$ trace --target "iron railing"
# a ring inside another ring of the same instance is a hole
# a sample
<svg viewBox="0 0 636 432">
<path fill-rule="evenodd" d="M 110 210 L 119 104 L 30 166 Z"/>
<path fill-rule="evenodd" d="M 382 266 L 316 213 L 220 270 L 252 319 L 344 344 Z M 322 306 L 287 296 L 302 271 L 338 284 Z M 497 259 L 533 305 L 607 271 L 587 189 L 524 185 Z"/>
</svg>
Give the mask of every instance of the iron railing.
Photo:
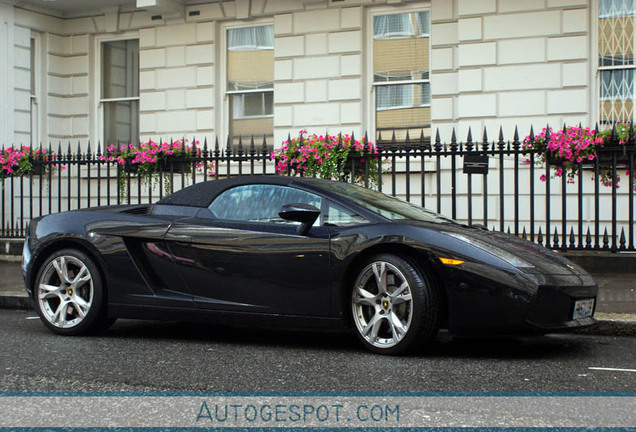
<svg viewBox="0 0 636 432">
<path fill-rule="evenodd" d="M 400 142 L 379 137 L 377 147 L 366 151 L 364 164 L 354 158 L 341 162 L 343 171 L 347 164 L 363 173 L 360 183 L 425 207 L 467 224 L 481 224 L 493 230 L 509 232 L 554 249 L 571 250 L 636 251 L 634 240 L 634 136 L 622 145 L 611 145 L 599 151 L 603 159 L 580 163 L 580 175 L 572 185 L 565 176 L 553 178 L 550 166 L 536 166 L 537 151 L 524 149 L 516 129 L 512 140 L 505 140 L 500 128 L 498 139 L 490 141 L 485 129 L 481 140 L 473 140 L 470 130 L 465 141 L 458 141 L 454 130 L 449 141 L 443 144 L 438 130 L 433 140 L 425 136 Z M 89 143 L 83 151 L 80 144 L 48 146 L 47 153 L 56 155 L 49 160 L 33 160 L 34 165 L 44 167 L 24 177 L 6 177 L 1 192 L 1 218 L 0 237 L 13 238 L 23 237 L 30 218 L 50 213 L 105 205 L 154 202 L 170 192 L 194 183 L 226 177 L 257 174 L 276 175 L 274 161 L 264 138 L 245 145 L 241 143 L 234 152 L 231 145 L 223 149 L 217 140 L 210 146 L 206 140 L 200 150 L 158 166 L 152 181 L 140 181 L 137 173 L 103 156 L 103 150 L 99 145 L 94 153 Z M 621 187 L 604 187 L 598 174 L 603 166 L 609 167 L 613 184 Z M 379 165 L 378 178 L 369 178 L 368 162 L 373 160 Z M 626 181 L 617 182 L 623 171 L 631 173 Z M 543 174 L 547 181 L 539 180 Z"/>
</svg>

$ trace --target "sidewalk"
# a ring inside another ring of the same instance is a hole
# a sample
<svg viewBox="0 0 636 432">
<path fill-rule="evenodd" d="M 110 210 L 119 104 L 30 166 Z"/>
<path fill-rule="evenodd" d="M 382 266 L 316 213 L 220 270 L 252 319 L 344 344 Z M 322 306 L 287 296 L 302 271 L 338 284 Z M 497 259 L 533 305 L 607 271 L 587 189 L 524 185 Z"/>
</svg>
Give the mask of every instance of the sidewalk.
<svg viewBox="0 0 636 432">
<path fill-rule="evenodd" d="M 591 329 L 582 330 L 585 333 L 612 335 L 625 335 L 636 336 L 636 274 L 625 273 L 621 274 L 615 273 L 600 273 L 593 275 L 599 284 L 599 294 L 595 317 L 600 322 Z M 19 261 L 6 262 L 0 260 L 0 308 L 17 309 L 32 309 L 31 301 L 26 295 Z"/>
</svg>

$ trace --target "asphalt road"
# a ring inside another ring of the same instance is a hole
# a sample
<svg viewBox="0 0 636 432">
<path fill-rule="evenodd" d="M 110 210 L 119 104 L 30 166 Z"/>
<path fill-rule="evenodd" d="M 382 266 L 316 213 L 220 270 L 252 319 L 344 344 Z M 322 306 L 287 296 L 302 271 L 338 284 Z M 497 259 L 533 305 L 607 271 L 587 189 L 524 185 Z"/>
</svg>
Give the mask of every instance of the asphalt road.
<svg viewBox="0 0 636 432">
<path fill-rule="evenodd" d="M 64 337 L 52 335 L 32 312 L 0 310 L 0 391 L 135 391 L 250 392 L 310 391 L 327 392 L 611 392 L 636 391 L 636 372 L 590 369 L 597 368 L 636 369 L 636 338 L 563 334 L 537 338 L 477 339 L 453 339 L 443 335 L 425 352 L 405 357 L 386 357 L 366 352 L 351 334 L 288 333 L 279 331 L 232 329 L 203 325 L 130 321 L 121 320 L 105 335 L 94 337 Z"/>
</svg>

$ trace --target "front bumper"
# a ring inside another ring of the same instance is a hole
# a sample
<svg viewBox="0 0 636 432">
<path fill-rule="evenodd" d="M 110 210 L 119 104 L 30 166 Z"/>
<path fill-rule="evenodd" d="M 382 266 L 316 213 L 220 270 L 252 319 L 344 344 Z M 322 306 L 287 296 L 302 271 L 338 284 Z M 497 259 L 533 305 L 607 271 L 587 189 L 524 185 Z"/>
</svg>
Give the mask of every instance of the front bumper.
<svg viewBox="0 0 636 432">
<path fill-rule="evenodd" d="M 597 304 L 598 288 L 596 284 L 588 286 L 564 287 L 540 287 L 535 297 L 530 306 L 528 316 L 526 323 L 531 328 L 543 332 L 565 330 L 593 325 L 596 321 L 593 317 Z M 591 316 L 582 318 L 574 319 L 574 312 L 576 300 L 594 299 L 594 309 Z"/>
</svg>

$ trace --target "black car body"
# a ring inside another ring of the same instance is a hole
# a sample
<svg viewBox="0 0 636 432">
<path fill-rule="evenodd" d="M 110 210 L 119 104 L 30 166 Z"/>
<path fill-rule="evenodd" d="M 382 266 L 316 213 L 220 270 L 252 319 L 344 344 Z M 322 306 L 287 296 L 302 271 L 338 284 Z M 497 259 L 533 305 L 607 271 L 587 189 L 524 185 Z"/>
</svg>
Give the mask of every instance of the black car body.
<svg viewBox="0 0 636 432">
<path fill-rule="evenodd" d="M 46 325 L 57 333 L 74 334 L 106 328 L 116 318 L 207 321 L 241 325 L 336 328 L 353 327 L 364 343 L 376 352 L 398 353 L 429 340 L 441 326 L 454 334 L 485 334 L 533 331 L 542 333 L 594 324 L 592 316 L 598 287 L 593 279 L 582 269 L 552 251 L 514 236 L 463 225 L 385 195 L 343 183 L 293 177 L 257 176 L 196 183 L 151 205 L 112 206 L 54 214 L 32 220 L 25 241 L 23 268 L 26 287 Z"/>
</svg>

